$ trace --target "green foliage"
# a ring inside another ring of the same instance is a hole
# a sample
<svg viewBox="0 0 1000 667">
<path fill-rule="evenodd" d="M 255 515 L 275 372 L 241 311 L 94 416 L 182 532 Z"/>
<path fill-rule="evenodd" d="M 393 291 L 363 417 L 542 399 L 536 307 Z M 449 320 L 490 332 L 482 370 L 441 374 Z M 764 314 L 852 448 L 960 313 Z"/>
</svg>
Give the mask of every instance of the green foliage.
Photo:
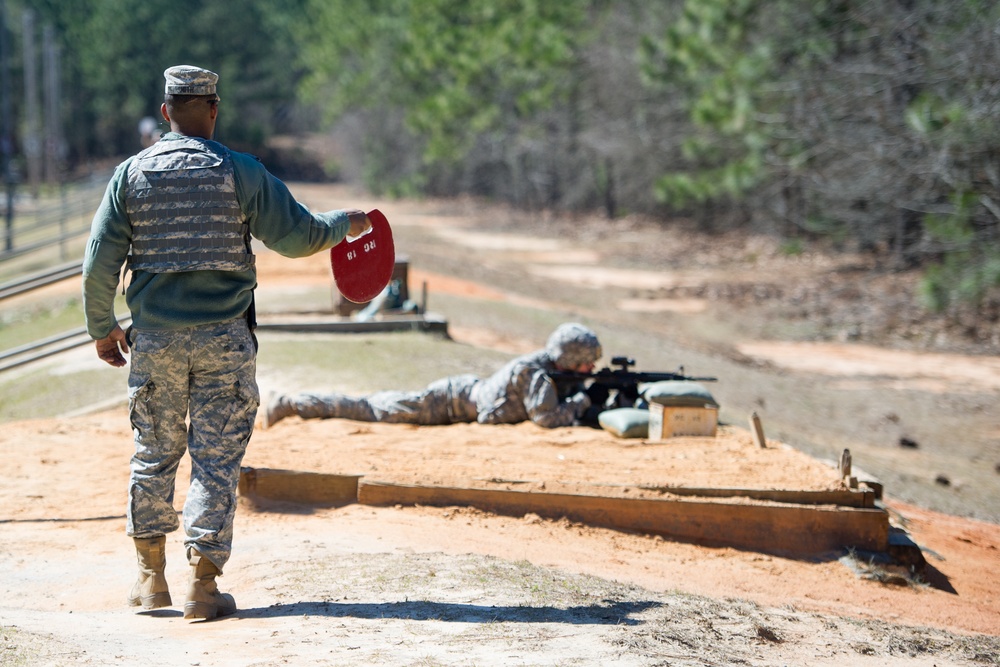
<svg viewBox="0 0 1000 667">
<path fill-rule="evenodd" d="M 427 139 L 427 158 L 431 161 L 456 159 L 469 149 L 475 136 L 497 129 L 508 119 L 527 118 L 569 94 L 568 77 L 555 74 L 568 71 L 574 60 L 574 33 L 582 18 L 579 2 L 556 3 L 483 0 L 456 3 L 451 0 L 429 0 L 414 4 L 412 27 L 402 54 L 406 79 L 415 84 L 419 97 L 409 118 L 412 128 Z"/>
<path fill-rule="evenodd" d="M 715 168 L 703 168 L 696 172 L 677 172 L 663 175 L 656 183 L 656 192 L 660 200 L 674 207 L 683 208 L 693 203 L 700 204 L 725 196 L 736 198 L 753 187 L 758 182 L 761 165 L 761 155 L 751 153 L 733 159 Z"/>
<path fill-rule="evenodd" d="M 790 256 L 799 256 L 803 254 L 804 250 L 804 246 L 802 240 L 798 238 L 791 238 L 783 241 L 780 248 L 783 255 Z"/>
<path fill-rule="evenodd" d="M 407 31 L 408 0 L 305 0 L 300 32 L 304 39 L 298 58 L 307 72 L 299 86 L 308 99 L 321 103 L 327 120 L 354 109 L 373 110 L 397 103 L 407 95 L 399 88 L 398 70 L 401 65 L 396 58 Z"/>
<path fill-rule="evenodd" d="M 299 73 L 289 64 L 296 62 L 295 21 L 304 0 L 233 0 L 223 3 L 205 3 L 198 0 L 148 0 L 138 3 L 127 0 L 39 0 L 32 5 L 38 14 L 37 22 L 55 26 L 64 56 L 62 76 L 67 95 L 65 114 L 74 121 L 74 130 L 68 138 L 77 152 L 90 156 L 130 154 L 138 148 L 137 122 L 146 115 L 160 120 L 159 108 L 163 98 L 163 70 L 175 64 L 194 64 L 220 73 L 220 94 L 224 104 L 217 129 L 217 139 L 244 145 L 258 144 L 273 131 L 276 120 L 294 100 Z"/>
<path fill-rule="evenodd" d="M 971 221 L 979 200 L 974 194 L 967 192 L 955 193 L 952 199 L 952 209 L 949 213 L 930 215 L 924 220 L 928 236 L 941 248 L 941 259 L 928 267 L 921 282 L 921 291 L 924 301 L 930 309 L 940 312 L 945 310 L 954 303 L 965 303 L 978 304 L 993 287 L 1000 286 L 1000 249 L 994 245 L 981 243 Z"/>
<path fill-rule="evenodd" d="M 656 198 L 675 209 L 703 206 L 701 215 L 717 214 L 719 204 L 757 217 L 779 216 L 788 227 L 843 242 L 850 238 L 861 248 L 892 247 L 898 267 L 926 262 L 926 252 L 939 259 L 924 281 L 928 302 L 940 309 L 955 301 L 981 301 L 996 283 L 995 250 L 1000 219 L 1000 176 L 995 168 L 1000 154 L 1000 130 L 996 123 L 999 51 L 990 29 L 1000 18 L 1000 6 L 967 1 L 851 4 L 708 0 L 685 0 L 676 17 L 659 33 L 653 33 L 642 42 L 641 61 L 646 83 L 654 89 L 673 90 L 683 102 L 690 125 L 679 158 L 656 182 Z"/>
<path fill-rule="evenodd" d="M 997 97 L 995 92 L 998 80 L 995 65 L 987 65 L 990 55 L 995 55 L 995 35 L 990 35 L 973 60 L 980 64 L 971 68 L 963 67 L 954 55 L 966 44 L 969 49 L 979 37 L 976 25 L 995 25 L 1000 18 L 1000 6 L 968 2 L 955 6 L 944 29 L 937 33 L 931 63 L 938 83 L 915 99 L 906 111 L 907 124 L 934 159 L 932 171 L 938 183 L 937 192 L 949 193 L 949 204 L 943 212 L 936 210 L 924 218 L 925 230 L 939 256 L 926 272 L 922 284 L 923 297 L 932 309 L 941 311 L 962 303 L 978 306 L 1000 283 L 1000 175 L 996 170 L 1000 147 L 1000 130 L 996 122 Z"/>
<path fill-rule="evenodd" d="M 504 198 L 515 205 L 619 210 L 656 214 L 683 212 L 716 229 L 730 219 L 788 237 L 824 237 L 862 249 L 890 248 L 897 267 L 937 262 L 926 283 L 933 302 L 982 297 L 996 274 L 989 249 L 1000 240 L 1000 143 L 1000 44 L 995 36 L 1000 4 L 974 0 L 916 0 L 888 3 L 739 0 L 564 0 L 234 0 L 219 4 L 193 0 L 8 0 L 6 7 L 15 34 L 21 10 L 33 8 L 38 26 L 53 25 L 62 49 L 66 135 L 76 160 L 133 153 L 138 148 L 137 123 L 144 116 L 158 117 L 164 68 L 177 63 L 198 64 L 220 72 L 223 103 L 217 137 L 248 151 L 274 133 L 294 130 L 305 105 L 316 105 L 349 131 L 347 152 L 333 156 L 347 178 L 360 175 L 373 191 L 400 195 L 472 193 Z M 15 38 L 12 65 L 16 90 L 22 57 Z M 10 99 L 16 115 L 24 112 L 17 93 Z"/>
<path fill-rule="evenodd" d="M 930 213 L 923 218 L 924 229 L 938 256 L 927 269 L 921 283 L 921 291 L 928 308 L 941 312 L 958 303 L 980 304 L 993 287 L 1000 286 L 1000 249 L 996 245 L 1000 209 L 995 205 L 999 180 L 994 171 L 1000 142 L 992 115 L 959 93 L 950 101 L 938 94 L 925 93 L 917 98 L 906 111 L 906 122 L 929 147 L 952 157 L 947 170 L 940 175 L 953 190 L 945 211 Z"/>
<path fill-rule="evenodd" d="M 664 175 L 658 182 L 656 192 L 661 201 L 678 208 L 725 197 L 736 198 L 759 183 L 765 171 L 765 151 L 769 148 L 768 131 L 756 118 L 768 102 L 761 93 L 762 85 L 771 75 L 774 65 L 771 45 L 765 40 L 755 39 L 753 29 L 758 3 L 754 0 L 689 0 L 683 4 L 681 14 L 661 38 L 647 37 L 642 44 L 643 69 L 647 82 L 654 86 L 677 87 L 686 93 L 688 113 L 697 134 L 684 143 L 684 154 L 691 164 L 685 169 Z"/>
<path fill-rule="evenodd" d="M 501 132 L 509 125 L 526 121 L 566 97 L 572 87 L 572 73 L 589 3 L 582 0 L 558 3 L 517 0 L 427 0 L 417 3 L 388 0 L 370 3 L 357 0 L 311 0 L 308 7 L 313 19 L 312 37 L 303 55 L 314 73 L 305 83 L 305 91 L 325 101 L 327 110 L 334 116 L 347 109 L 402 110 L 408 130 L 420 139 L 426 164 L 453 164 L 462 159 L 480 136 Z"/>
<path fill-rule="evenodd" d="M 906 121 L 910 128 L 919 134 L 927 138 L 959 122 L 963 122 L 964 111 L 961 105 L 953 101 L 948 101 L 930 93 L 924 93 L 917 98 L 906 111 Z"/>
</svg>

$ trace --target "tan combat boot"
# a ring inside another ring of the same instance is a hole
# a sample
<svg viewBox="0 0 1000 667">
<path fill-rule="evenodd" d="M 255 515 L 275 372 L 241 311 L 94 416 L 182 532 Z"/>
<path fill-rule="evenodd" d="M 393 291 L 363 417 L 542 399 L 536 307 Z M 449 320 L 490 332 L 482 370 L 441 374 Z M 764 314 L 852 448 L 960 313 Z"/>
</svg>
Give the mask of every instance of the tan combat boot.
<svg viewBox="0 0 1000 667">
<path fill-rule="evenodd" d="M 222 616 L 233 614 L 237 610 L 234 598 L 228 594 L 220 593 L 215 579 L 221 572 L 212 561 L 202 555 L 195 549 L 189 549 L 189 562 L 191 566 L 191 580 L 184 608 L 184 619 L 204 619 L 209 620 Z"/>
<path fill-rule="evenodd" d="M 150 538 L 133 538 L 137 555 L 139 570 L 139 576 L 128 597 L 128 604 L 132 606 L 140 606 L 146 610 L 171 606 L 172 603 L 164 573 L 166 562 L 165 554 L 166 536 L 161 536 Z"/>
</svg>

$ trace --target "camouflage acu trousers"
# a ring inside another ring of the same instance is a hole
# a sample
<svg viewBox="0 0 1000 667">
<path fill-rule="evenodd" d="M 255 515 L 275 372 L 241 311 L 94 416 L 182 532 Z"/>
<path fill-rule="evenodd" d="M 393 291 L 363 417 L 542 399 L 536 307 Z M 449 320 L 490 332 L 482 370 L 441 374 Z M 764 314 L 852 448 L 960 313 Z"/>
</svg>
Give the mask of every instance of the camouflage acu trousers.
<svg viewBox="0 0 1000 667">
<path fill-rule="evenodd" d="M 240 466 L 251 435 L 260 397 L 255 377 L 256 351 L 246 320 L 240 319 L 222 323 L 169 331 L 134 330 L 131 335 L 131 367 L 129 379 L 129 409 L 135 444 L 128 494 L 126 534 L 135 537 L 152 537 L 177 530 L 179 521 L 173 505 L 177 468 L 186 450 L 191 455 L 191 479 L 183 511 L 186 548 L 194 547 L 221 569 L 230 557 Z"/>
<path fill-rule="evenodd" d="M 342 418 L 360 421 L 430 425 L 475 422 L 477 418 L 476 403 L 472 396 L 479 378 L 472 374 L 447 377 L 433 382 L 421 391 L 410 392 L 400 391 L 383 391 L 361 397 L 351 397 L 340 394 L 325 394 L 303 393 L 291 397 L 290 402 L 298 416 L 305 418 Z"/>
</svg>

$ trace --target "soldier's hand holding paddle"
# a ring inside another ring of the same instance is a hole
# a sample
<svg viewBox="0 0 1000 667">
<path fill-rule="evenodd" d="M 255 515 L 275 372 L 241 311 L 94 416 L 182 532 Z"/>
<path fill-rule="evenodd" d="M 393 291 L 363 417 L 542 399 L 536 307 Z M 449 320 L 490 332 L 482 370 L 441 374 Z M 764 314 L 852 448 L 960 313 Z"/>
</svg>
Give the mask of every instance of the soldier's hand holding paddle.
<svg viewBox="0 0 1000 667">
<path fill-rule="evenodd" d="M 358 237 L 372 227 L 372 224 L 367 213 L 357 209 L 348 209 L 347 211 L 350 222 L 350 228 L 348 234 L 349 237 Z"/>
<path fill-rule="evenodd" d="M 348 237 L 330 250 L 332 268 L 336 285 L 343 296 L 354 303 L 366 303 L 376 296 L 389 284 L 395 263 L 394 246 L 391 230 L 385 217 L 377 208 L 366 214 L 359 210 L 347 210 L 351 226 Z"/>
</svg>

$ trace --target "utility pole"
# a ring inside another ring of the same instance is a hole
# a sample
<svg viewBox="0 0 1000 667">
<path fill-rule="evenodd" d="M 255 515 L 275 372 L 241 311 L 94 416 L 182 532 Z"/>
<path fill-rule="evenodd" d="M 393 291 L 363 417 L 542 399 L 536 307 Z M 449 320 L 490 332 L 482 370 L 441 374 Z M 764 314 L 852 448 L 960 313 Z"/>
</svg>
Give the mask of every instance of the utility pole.
<svg viewBox="0 0 1000 667">
<path fill-rule="evenodd" d="M 6 9 L 5 0 L 0 0 L 0 96 L 3 100 L 0 104 L 0 111 L 2 130 L 0 138 L 0 152 L 2 152 L 2 168 L 3 176 L 6 186 L 6 203 L 5 250 L 10 252 L 13 248 L 14 195 L 15 181 L 11 166 L 13 151 L 12 113 L 10 103 L 9 52 L 9 36 L 7 32 Z"/>
</svg>

